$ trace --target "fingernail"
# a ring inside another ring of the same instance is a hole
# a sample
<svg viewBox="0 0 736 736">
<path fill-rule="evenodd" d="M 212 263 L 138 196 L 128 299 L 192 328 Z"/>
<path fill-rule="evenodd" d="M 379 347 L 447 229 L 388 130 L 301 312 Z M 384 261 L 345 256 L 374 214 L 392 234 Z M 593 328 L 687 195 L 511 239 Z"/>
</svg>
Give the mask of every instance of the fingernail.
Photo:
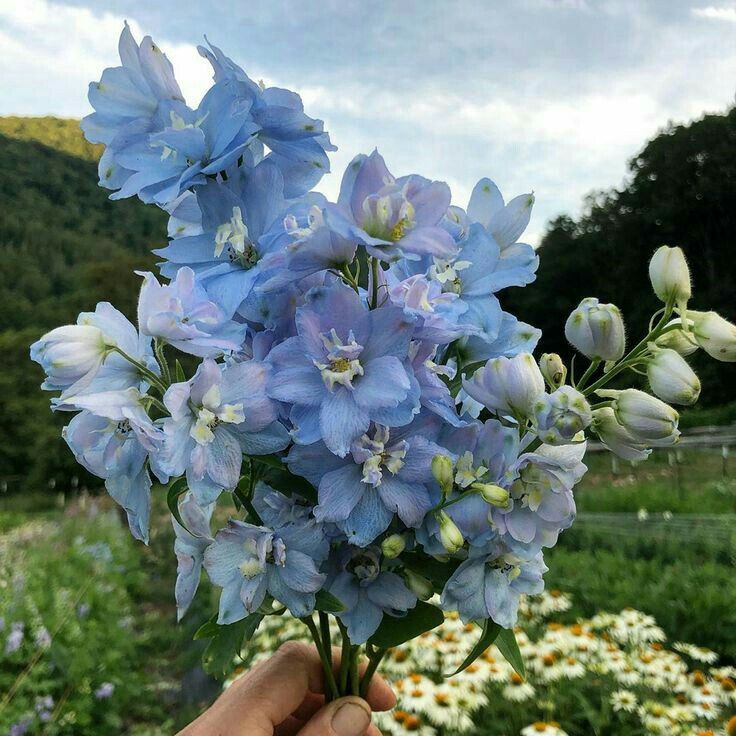
<svg viewBox="0 0 736 736">
<path fill-rule="evenodd" d="M 362 736 L 365 732 L 370 724 L 371 717 L 367 706 L 362 705 L 355 701 L 351 701 L 340 706 L 333 716 L 331 724 L 334 732 L 337 736 Z"/>
</svg>

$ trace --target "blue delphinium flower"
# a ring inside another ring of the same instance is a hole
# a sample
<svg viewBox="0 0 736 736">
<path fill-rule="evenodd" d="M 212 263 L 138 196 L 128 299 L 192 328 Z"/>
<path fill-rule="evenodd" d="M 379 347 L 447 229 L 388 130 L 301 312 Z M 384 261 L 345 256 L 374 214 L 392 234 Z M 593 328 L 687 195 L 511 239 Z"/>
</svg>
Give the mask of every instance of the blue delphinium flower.
<svg viewBox="0 0 736 736">
<path fill-rule="evenodd" d="M 46 390 L 61 390 L 61 398 L 51 400 L 55 408 L 63 410 L 65 397 L 135 387 L 143 389 L 145 385 L 137 368 L 124 357 L 111 348 L 117 348 L 156 374 L 160 371 L 152 353 L 151 337 L 139 333 L 124 315 L 107 302 L 97 303 L 95 311 L 81 313 L 77 320 L 77 325 L 58 328 L 49 332 L 31 346 L 31 358 L 44 368 L 47 377 L 41 387 Z"/>
<path fill-rule="evenodd" d="M 517 428 L 505 426 L 495 419 L 490 419 L 483 423 L 477 422 L 468 423 L 456 428 L 444 428 L 437 439 L 453 462 L 453 482 L 456 490 L 450 496 L 450 501 L 468 490 L 473 483 L 487 483 L 507 487 L 515 476 L 514 468 L 519 452 L 519 436 Z M 461 531 L 463 538 L 472 545 L 482 546 L 498 535 L 493 522 L 492 507 L 478 494 L 471 494 L 447 507 L 446 512 Z M 433 516 L 428 516 L 416 537 L 429 554 L 444 554 L 437 521 Z M 438 497 L 432 500 L 439 501 Z"/>
<path fill-rule="evenodd" d="M 441 606 L 446 610 L 457 611 L 464 622 L 491 619 L 504 628 L 512 629 L 516 623 L 520 595 L 541 593 L 544 588 L 543 575 L 547 570 L 541 552 L 524 555 L 517 554 L 497 542 L 491 542 L 488 546 L 471 548 L 468 559 L 462 563 L 447 581 L 441 597 Z"/>
<path fill-rule="evenodd" d="M 329 591 L 339 599 L 346 610 L 336 614 L 347 628 L 350 641 L 356 645 L 365 643 L 377 630 L 385 614 L 397 617 L 403 616 L 417 604 L 417 597 L 406 585 L 403 579 L 394 572 L 381 570 L 381 552 L 377 547 L 348 548 L 341 553 L 342 562 L 341 569 L 328 584 Z"/>
<path fill-rule="evenodd" d="M 175 597 L 177 608 L 177 620 L 181 620 L 191 604 L 198 589 L 205 550 L 213 541 L 210 530 L 210 521 L 214 508 L 214 504 L 200 506 L 191 492 L 187 492 L 178 504 L 179 514 L 186 527 L 182 526 L 172 515 L 172 522 L 175 534 L 174 551 L 177 558 L 177 577 L 175 587 Z"/>
<path fill-rule="evenodd" d="M 323 547 L 322 531 L 316 526 L 291 524 L 273 530 L 231 519 L 226 527 L 218 532 L 213 542 L 204 553 L 204 566 L 212 582 L 223 589 L 220 598 L 218 624 L 230 624 L 257 610 L 263 604 L 267 593 L 287 607 L 295 617 L 303 617 L 313 612 L 315 604 L 315 593 L 322 588 L 326 576 L 318 570 L 320 551 Z"/>
<path fill-rule="evenodd" d="M 114 153 L 133 139 L 143 138 L 153 131 L 162 129 L 169 123 L 171 111 L 185 114 L 187 110 L 182 93 L 175 79 L 173 69 L 167 58 L 148 35 L 139 44 L 134 39 L 126 21 L 119 42 L 119 50 L 122 66 L 105 69 L 99 82 L 90 82 L 88 97 L 95 112 L 82 119 L 81 126 L 87 139 L 94 143 L 103 143 L 107 147 L 99 163 L 100 185 L 110 189 L 118 189 L 132 173 L 115 164 Z"/>
<path fill-rule="evenodd" d="M 150 511 L 151 480 L 145 463 L 150 452 L 156 452 L 163 437 L 160 430 L 154 426 L 142 406 L 140 394 L 133 388 L 122 391 L 106 392 L 74 398 L 74 407 L 81 410 L 64 429 L 62 435 L 80 464 L 93 474 L 105 480 L 105 486 L 109 494 L 126 512 L 130 529 L 134 537 L 147 543 Z"/>
<path fill-rule="evenodd" d="M 331 286 L 311 289 L 306 296 L 306 304 L 298 309 L 296 315 L 297 334 L 271 349 L 268 360 L 275 367 L 267 390 L 272 398 L 291 404 L 290 419 L 294 427 L 293 436 L 296 442 L 306 444 L 322 439 L 331 451 L 343 457 L 350 451 L 351 443 L 367 431 L 371 420 L 390 426 L 408 423 L 418 406 L 418 393 L 414 398 L 411 391 L 416 385 L 406 360 L 413 327 L 412 321 L 397 306 L 371 310 L 350 287 L 337 283 Z M 403 403 L 408 400 L 410 404 L 408 414 Z"/>
<path fill-rule="evenodd" d="M 583 442 L 578 444 L 558 446 L 543 445 L 533 452 L 521 454 L 508 475 L 515 480 L 506 486 L 511 494 L 511 503 L 507 509 L 493 508 L 492 513 L 493 521 L 500 534 L 505 535 L 509 544 L 516 547 L 520 545 L 554 546 L 561 531 L 570 527 L 574 521 L 576 509 L 572 490 L 588 469 L 582 462 L 587 444 Z"/>
<path fill-rule="evenodd" d="M 350 455 L 343 459 L 331 453 L 322 441 L 307 446 L 293 445 L 286 460 L 292 472 L 306 477 L 318 490 L 318 504 L 314 509 L 315 517 L 320 521 L 336 523 L 353 545 L 365 547 L 390 526 L 395 514 L 408 527 L 418 527 L 432 505 L 428 486 L 433 480 L 431 469 L 432 457 L 443 451 L 437 445 L 421 436 L 377 425 L 350 444 Z"/>
<path fill-rule="evenodd" d="M 227 319 L 220 307 L 209 299 L 203 287 L 195 279 L 194 271 L 187 267 L 181 267 L 170 284 L 161 285 L 151 273 L 143 273 L 144 279 L 138 302 L 138 323 L 142 333 L 154 337 L 160 338 L 183 352 L 201 357 L 215 357 L 225 352 L 230 353 L 239 350 L 245 338 L 247 325 Z"/>
<path fill-rule="evenodd" d="M 163 275 L 172 279 L 181 266 L 186 265 L 192 268 L 200 284 L 204 287 L 211 299 L 219 304 L 227 317 L 231 317 L 251 291 L 263 272 L 262 261 L 265 255 L 281 247 L 288 239 L 282 223 L 285 204 L 283 192 L 283 178 L 278 168 L 270 161 L 263 161 L 254 168 L 241 167 L 233 171 L 227 181 L 210 181 L 196 189 L 196 201 L 201 213 L 201 232 L 174 238 L 167 247 L 153 251 L 168 260 L 160 266 Z"/>
<path fill-rule="evenodd" d="M 439 226 L 450 204 L 450 189 L 444 182 L 430 181 L 415 174 L 397 179 L 389 172 L 381 155 L 375 150 L 370 156 L 358 155 L 348 166 L 344 175 L 337 204 L 325 208 L 325 222 L 343 237 L 364 246 L 370 255 L 388 261 L 396 260 L 402 256 L 412 258 L 429 254 L 445 258 L 451 257 L 456 251 L 455 243 L 447 231 Z"/>
<path fill-rule="evenodd" d="M 209 359 L 205 359 L 191 380 L 171 385 L 164 396 L 163 402 L 171 415 L 162 421 L 164 436 L 162 451 L 153 459 L 160 473 L 173 476 L 186 474 L 188 485 L 199 503 L 205 505 L 214 501 L 223 489 L 234 489 L 239 480 L 243 452 L 250 455 L 269 454 L 283 449 L 290 443 L 286 428 L 278 421 L 278 406 L 264 393 L 270 366 L 262 362 L 250 361 L 222 366 Z"/>
<path fill-rule="evenodd" d="M 199 53 L 210 62 L 213 68 L 215 82 L 234 81 L 242 85 L 251 102 L 250 111 L 254 121 L 260 127 L 256 133 L 256 142 L 251 145 L 253 160 L 258 161 L 263 154 L 264 145 L 270 150 L 266 157 L 281 170 L 285 183 L 285 195 L 290 198 L 301 196 L 317 184 L 324 174 L 330 172 L 329 159 L 326 152 L 337 150 L 324 130 L 323 122 L 305 115 L 300 95 L 289 90 L 273 87 L 263 88 L 248 77 L 245 72 L 218 48 L 210 44 L 210 48 L 198 47 Z"/>
</svg>

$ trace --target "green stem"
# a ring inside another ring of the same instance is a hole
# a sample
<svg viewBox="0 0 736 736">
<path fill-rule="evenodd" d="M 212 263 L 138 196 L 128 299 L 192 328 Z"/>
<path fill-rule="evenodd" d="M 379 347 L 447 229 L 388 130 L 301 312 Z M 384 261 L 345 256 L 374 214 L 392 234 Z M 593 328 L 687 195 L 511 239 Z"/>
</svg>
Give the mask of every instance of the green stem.
<svg viewBox="0 0 736 736">
<path fill-rule="evenodd" d="M 370 259 L 372 288 L 371 299 L 371 308 L 374 309 L 378 307 L 378 290 L 379 286 L 378 279 L 380 266 L 377 258 L 371 257 Z"/>
<path fill-rule="evenodd" d="M 329 702 L 340 697 L 333 671 L 331 656 L 331 652 L 327 652 L 316 625 L 311 615 L 301 619 L 309 629 L 313 639 L 322 663 L 325 676 L 325 701 Z"/>
<path fill-rule="evenodd" d="M 431 509 L 431 512 L 436 512 L 444 509 L 478 492 L 471 489 L 463 492 L 452 500 L 438 504 L 435 508 Z"/>
<path fill-rule="evenodd" d="M 332 647 L 332 640 L 330 630 L 328 614 L 320 610 L 318 614 L 320 625 L 320 630 L 323 643 L 326 650 L 330 655 L 331 659 Z"/>
<path fill-rule="evenodd" d="M 347 264 L 346 264 L 341 267 L 340 272 L 341 277 L 345 280 L 347 284 L 357 292 L 359 291 L 358 283 L 355 277 L 350 270 Z"/>
<path fill-rule="evenodd" d="M 163 403 L 154 397 L 150 395 L 146 397 L 146 401 L 151 405 L 159 409 L 165 416 L 169 416 L 169 411 Z"/>
<path fill-rule="evenodd" d="M 150 384 L 158 389 L 162 395 L 166 392 L 166 386 L 162 383 L 160 378 L 148 368 L 144 365 L 130 356 L 117 346 L 110 348 L 110 350 L 118 353 L 126 360 L 137 368 L 140 373 Z"/>
<path fill-rule="evenodd" d="M 636 364 L 644 351 L 646 350 L 649 343 L 654 341 L 659 337 L 672 329 L 677 329 L 679 326 L 667 327 L 667 324 L 673 312 L 674 304 L 668 303 L 660 320 L 656 326 L 617 364 L 607 373 L 591 385 L 583 392 L 585 396 L 589 396 L 600 388 L 607 384 L 611 379 L 632 365 Z"/>
<path fill-rule="evenodd" d="M 244 493 L 242 489 L 237 487 L 233 490 L 233 494 L 247 511 L 248 515 L 253 522 L 258 525 L 262 525 L 262 520 L 252 503 L 250 494 Z"/>
<path fill-rule="evenodd" d="M 601 361 L 598 359 L 593 359 L 590 365 L 581 377 L 577 384 L 575 386 L 576 389 L 580 391 L 582 390 L 587 382 L 592 376 L 598 368 Z"/>
<path fill-rule="evenodd" d="M 352 646 L 349 660 L 350 664 L 350 668 L 349 672 L 350 676 L 350 694 L 356 696 L 360 696 L 360 679 L 359 670 L 360 650 L 360 646 Z"/>
<path fill-rule="evenodd" d="M 360 684 L 360 695 L 364 698 L 367 696 L 372 678 L 376 671 L 380 663 L 389 650 L 387 649 L 377 649 L 372 651 L 369 657 L 369 662 Z"/>
<path fill-rule="evenodd" d="M 342 643 L 342 648 L 340 664 L 339 679 L 339 691 L 342 696 L 348 694 L 348 682 L 351 645 L 347 629 L 340 619 L 336 618 L 341 633 Z"/>
<path fill-rule="evenodd" d="M 154 341 L 154 353 L 162 373 L 162 378 L 167 385 L 170 385 L 172 381 L 170 368 L 166 359 L 164 350 L 165 344 L 162 340 L 156 338 Z"/>
</svg>

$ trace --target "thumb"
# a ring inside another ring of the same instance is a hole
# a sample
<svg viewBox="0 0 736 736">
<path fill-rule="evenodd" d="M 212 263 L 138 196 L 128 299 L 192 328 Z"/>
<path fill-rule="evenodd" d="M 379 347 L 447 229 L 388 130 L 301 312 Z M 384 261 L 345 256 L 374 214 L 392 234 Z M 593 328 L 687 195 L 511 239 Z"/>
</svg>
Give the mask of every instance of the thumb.
<svg viewBox="0 0 736 736">
<path fill-rule="evenodd" d="M 325 706 L 317 712 L 299 732 L 297 736 L 363 736 L 367 731 L 371 722 L 371 711 L 367 702 L 357 697 L 346 697 L 337 700 Z"/>
</svg>

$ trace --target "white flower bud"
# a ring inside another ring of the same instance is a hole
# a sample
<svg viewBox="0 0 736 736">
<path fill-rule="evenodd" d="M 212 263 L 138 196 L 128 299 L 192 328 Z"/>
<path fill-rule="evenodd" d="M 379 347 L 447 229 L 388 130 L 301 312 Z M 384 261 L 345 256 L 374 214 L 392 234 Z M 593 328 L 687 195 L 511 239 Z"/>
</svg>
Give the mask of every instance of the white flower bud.
<svg viewBox="0 0 736 736">
<path fill-rule="evenodd" d="M 444 511 L 439 511 L 436 517 L 439 525 L 440 535 L 440 540 L 443 546 L 450 554 L 454 554 L 464 546 L 464 539 L 460 530 L 448 514 Z"/>
<path fill-rule="evenodd" d="M 601 441 L 611 452 L 624 459 L 631 461 L 639 461 L 647 458 L 651 452 L 643 442 L 634 438 L 617 420 L 612 407 L 604 407 L 593 411 L 592 416 L 591 430 L 598 436 Z"/>
<path fill-rule="evenodd" d="M 399 534 L 392 534 L 381 542 L 381 549 L 384 556 L 388 559 L 395 559 L 404 551 L 406 544 L 404 537 Z"/>
<path fill-rule="evenodd" d="M 712 357 L 723 362 L 736 362 L 736 326 L 713 311 L 701 312 L 688 310 L 687 316 L 693 322 L 692 333 L 699 346 Z"/>
<path fill-rule="evenodd" d="M 530 353 L 520 353 L 512 358 L 500 357 L 490 360 L 473 375 L 472 379 L 463 383 L 464 389 L 471 397 L 481 402 L 489 410 L 519 418 L 526 418 L 532 415 L 535 402 L 545 391 L 544 379 L 536 362 Z"/>
<path fill-rule="evenodd" d="M 508 491 L 495 484 L 475 482 L 471 485 L 471 489 L 476 490 L 486 503 L 504 509 L 508 508 L 509 505 L 510 495 Z"/>
<path fill-rule="evenodd" d="M 687 356 L 697 351 L 698 345 L 690 331 L 686 332 L 682 327 L 682 320 L 678 318 L 669 322 L 667 326 L 670 329 L 655 340 L 657 346 L 674 350 L 682 356 Z M 687 320 L 690 330 L 692 326 L 692 320 Z M 679 329 L 672 329 L 678 325 Z"/>
<path fill-rule="evenodd" d="M 539 367 L 542 374 L 550 388 L 554 390 L 565 384 L 567 373 L 567 369 L 558 353 L 544 353 L 539 360 Z"/>
<path fill-rule="evenodd" d="M 431 468 L 433 476 L 440 486 L 443 496 L 447 496 L 452 492 L 453 486 L 453 461 L 448 455 L 436 455 L 432 457 Z"/>
<path fill-rule="evenodd" d="M 677 442 L 680 434 L 678 429 L 679 415 L 672 407 L 659 399 L 637 389 L 613 390 L 606 389 L 596 392 L 603 397 L 609 397 L 614 399 L 614 405 L 613 409 L 617 420 L 635 439 L 648 445 L 666 446 Z"/>
<path fill-rule="evenodd" d="M 540 398 L 535 407 L 535 423 L 538 436 L 545 444 L 554 445 L 568 444 L 581 438 L 580 433 L 591 423 L 591 407 L 583 395 L 578 391 L 570 386 L 563 386 L 550 394 L 546 394 Z"/>
<path fill-rule="evenodd" d="M 700 381 L 690 366 L 675 350 L 658 348 L 654 345 L 650 345 L 650 349 L 654 351 L 654 355 L 647 364 L 647 374 L 653 393 L 665 402 L 687 405 L 695 403 L 700 395 L 701 386 Z"/>
<path fill-rule="evenodd" d="M 413 593 L 421 600 L 425 601 L 432 597 L 434 590 L 430 581 L 423 576 L 408 569 L 404 569 L 404 577 L 406 584 Z"/>
<path fill-rule="evenodd" d="M 63 326 L 52 330 L 31 346 L 31 358 L 42 366 L 48 377 L 42 387 L 52 390 L 66 389 L 85 379 L 91 379 L 100 367 L 109 349 L 102 331 L 96 326 L 80 324 Z"/>
<path fill-rule="evenodd" d="M 690 272 L 683 251 L 678 247 L 661 246 L 654 254 L 650 262 L 649 269 L 650 280 L 655 293 L 663 303 L 672 302 L 683 308 L 691 296 L 691 285 Z"/>
<path fill-rule="evenodd" d="M 620 310 L 614 304 L 600 304 L 597 298 L 587 298 L 582 300 L 579 306 L 571 313 L 566 322 L 565 329 L 565 335 L 568 341 L 580 352 L 590 359 L 609 361 L 619 360 L 623 356 L 625 349 L 625 329 Z"/>
</svg>

